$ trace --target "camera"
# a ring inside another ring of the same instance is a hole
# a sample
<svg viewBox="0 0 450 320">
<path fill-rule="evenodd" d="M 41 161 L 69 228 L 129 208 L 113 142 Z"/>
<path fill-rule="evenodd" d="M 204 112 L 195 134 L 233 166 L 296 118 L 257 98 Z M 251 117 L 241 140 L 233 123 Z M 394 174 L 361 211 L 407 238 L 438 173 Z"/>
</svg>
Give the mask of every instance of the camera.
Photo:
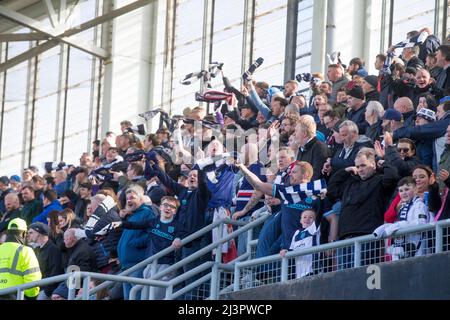
<svg viewBox="0 0 450 320">
<path fill-rule="evenodd" d="M 144 135 L 146 134 L 146 129 L 144 124 L 139 124 L 139 125 L 131 127 L 128 127 L 126 130 L 131 133 L 135 134 Z"/>
<path fill-rule="evenodd" d="M 54 170 L 58 171 L 67 168 L 67 166 L 65 162 L 44 162 L 43 166 L 46 172 L 49 173 L 50 173 Z"/>
<path fill-rule="evenodd" d="M 300 73 L 302 74 L 297 74 L 295 77 L 298 82 L 304 81 L 305 82 L 311 82 L 309 83 L 315 82 L 315 80 L 314 76 L 310 73 Z"/>
<path fill-rule="evenodd" d="M 244 81 L 248 81 L 249 77 L 251 77 L 251 76 L 258 67 L 263 63 L 264 59 L 261 57 L 259 57 L 249 68 L 242 76 L 242 77 Z"/>
<path fill-rule="evenodd" d="M 125 161 L 129 162 L 127 163 L 132 162 L 141 161 L 144 157 L 145 156 L 145 152 L 142 150 L 141 150 L 128 154 L 126 154 L 124 158 L 125 158 Z"/>
<path fill-rule="evenodd" d="M 100 169 L 95 170 L 94 169 L 88 177 L 89 180 L 93 180 L 94 178 L 100 181 L 107 181 L 112 180 L 114 176 L 113 175 L 108 169 L 102 168 L 98 168 Z"/>
</svg>

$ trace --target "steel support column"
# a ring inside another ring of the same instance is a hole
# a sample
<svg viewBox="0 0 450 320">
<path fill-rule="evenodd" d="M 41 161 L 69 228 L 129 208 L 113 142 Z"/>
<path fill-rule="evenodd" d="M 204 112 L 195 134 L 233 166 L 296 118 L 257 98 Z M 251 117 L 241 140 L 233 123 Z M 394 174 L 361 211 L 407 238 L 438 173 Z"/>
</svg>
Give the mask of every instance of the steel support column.
<svg viewBox="0 0 450 320">
<path fill-rule="evenodd" d="M 288 0 L 287 8 L 286 31 L 285 59 L 284 68 L 284 82 L 291 80 L 295 78 L 296 55 L 297 43 L 297 37 L 298 15 L 298 6 L 299 0 Z"/>
</svg>

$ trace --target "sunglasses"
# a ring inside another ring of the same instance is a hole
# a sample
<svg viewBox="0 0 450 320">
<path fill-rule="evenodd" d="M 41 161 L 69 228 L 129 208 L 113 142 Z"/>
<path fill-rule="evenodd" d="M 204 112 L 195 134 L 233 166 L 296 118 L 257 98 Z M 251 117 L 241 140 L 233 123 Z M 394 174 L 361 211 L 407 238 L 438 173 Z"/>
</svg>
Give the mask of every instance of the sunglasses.
<svg viewBox="0 0 450 320">
<path fill-rule="evenodd" d="M 402 152 L 406 153 L 410 151 L 410 149 L 408 148 L 397 148 L 397 151 L 401 153 Z"/>
</svg>

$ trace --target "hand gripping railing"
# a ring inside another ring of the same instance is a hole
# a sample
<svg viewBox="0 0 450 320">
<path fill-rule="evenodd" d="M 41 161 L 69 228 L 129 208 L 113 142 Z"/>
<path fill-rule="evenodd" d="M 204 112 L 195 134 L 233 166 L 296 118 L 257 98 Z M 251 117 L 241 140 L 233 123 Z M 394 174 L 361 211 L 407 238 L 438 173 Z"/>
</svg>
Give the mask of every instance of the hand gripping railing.
<svg viewBox="0 0 450 320">
<path fill-rule="evenodd" d="M 278 254 L 241 262 L 239 261 L 234 264 L 235 267 L 233 291 L 240 291 L 241 270 L 245 268 L 258 266 L 264 264 L 271 263 L 277 261 L 281 261 L 281 274 L 279 278 L 282 282 L 287 281 L 288 267 L 288 259 L 327 251 L 353 245 L 355 249 L 353 253 L 353 267 L 357 267 L 361 266 L 361 248 L 362 244 L 372 241 L 377 241 L 407 235 L 416 234 L 427 231 L 435 230 L 435 246 L 434 253 L 439 253 L 443 251 L 443 228 L 450 226 L 450 219 L 446 220 L 399 229 L 389 236 L 376 237 L 372 234 L 343 240 L 321 245 L 298 250 L 290 251 L 283 258 Z"/>
</svg>

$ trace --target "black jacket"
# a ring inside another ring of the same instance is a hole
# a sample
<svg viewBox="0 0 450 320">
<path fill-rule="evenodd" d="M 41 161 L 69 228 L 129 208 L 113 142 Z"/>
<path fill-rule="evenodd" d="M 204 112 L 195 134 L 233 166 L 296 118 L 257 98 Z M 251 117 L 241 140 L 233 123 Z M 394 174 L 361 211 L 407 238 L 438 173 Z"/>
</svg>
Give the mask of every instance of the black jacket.
<svg viewBox="0 0 450 320">
<path fill-rule="evenodd" d="M 417 57 L 412 57 L 406 64 L 406 68 L 413 68 L 417 71 L 424 68 L 425 66 L 423 62 Z"/>
<path fill-rule="evenodd" d="M 168 176 L 165 172 L 159 171 L 155 172 L 162 184 L 166 186 L 171 193 L 177 196 L 180 202 L 180 206 L 175 217 L 180 223 L 180 229 L 177 235 L 182 239 L 199 230 L 205 226 L 205 214 L 211 195 L 207 185 L 205 173 L 201 170 L 198 170 L 198 187 L 192 190 L 176 182 Z"/>
<path fill-rule="evenodd" d="M 354 162 L 357 154 L 361 148 L 366 146 L 367 145 L 357 142 L 355 142 L 355 143 L 347 158 L 345 160 L 344 157 L 345 153 L 343 144 L 337 146 L 333 155 L 331 158 L 331 163 L 332 171 L 330 175 L 331 176 L 335 173 L 341 169 L 353 166 L 356 164 Z"/>
<path fill-rule="evenodd" d="M 21 212 L 21 217 L 26 221 L 27 225 L 31 224 L 33 219 L 40 214 L 43 210 L 43 206 L 42 202 L 38 199 L 33 199 L 33 200 L 26 202 L 23 203 L 23 206 Z"/>
<path fill-rule="evenodd" d="M 75 206 L 74 211 L 77 216 L 79 219 L 84 220 L 84 217 L 88 203 L 90 200 L 86 199 L 78 198 L 75 204 Z"/>
<path fill-rule="evenodd" d="M 406 127 L 413 127 L 415 123 L 415 112 L 413 111 L 409 111 L 411 112 L 402 113 L 403 119 L 403 126 Z"/>
<path fill-rule="evenodd" d="M 369 92 L 365 94 L 365 100 L 366 102 L 375 101 L 379 102 L 380 100 L 380 93 L 379 93 L 376 88 L 375 90 Z"/>
<path fill-rule="evenodd" d="M 438 47 L 441 45 L 439 38 L 434 35 L 429 35 L 425 41 L 421 44 L 419 44 L 420 51 L 418 56 L 422 61 L 424 63 L 426 62 L 426 58 L 428 54 L 436 52 Z"/>
<path fill-rule="evenodd" d="M 359 132 L 360 135 L 364 135 L 366 131 L 369 126 L 369 124 L 365 119 L 365 114 L 367 103 L 364 103 L 358 110 L 354 111 L 355 110 L 351 110 L 346 114 L 347 119 L 352 121 L 358 126 Z"/>
<path fill-rule="evenodd" d="M 64 267 L 62 263 L 62 257 L 60 249 L 53 243 L 54 242 L 50 240 L 41 248 L 36 249 L 36 253 L 43 279 L 59 275 L 64 273 Z M 45 293 L 49 297 L 51 297 L 52 292 L 58 285 L 58 283 L 54 283 L 41 288 Z"/>
<path fill-rule="evenodd" d="M 333 200 L 341 199 L 341 211 L 339 219 L 338 235 L 341 240 L 350 236 L 357 236 L 369 234 L 384 222 L 384 214 L 394 191 L 399 177 L 395 168 L 387 166 L 384 166 L 371 177 L 365 180 L 342 169 L 332 176 L 329 182 L 327 195 Z"/>
<path fill-rule="evenodd" d="M 98 272 L 97 268 L 96 259 L 95 253 L 85 240 L 81 239 L 75 245 L 75 246 L 69 249 L 69 254 L 70 254 L 67 266 L 75 265 L 75 266 L 79 267 L 80 271 L 93 272 Z"/>
<path fill-rule="evenodd" d="M 15 210 L 9 212 L 5 212 L 1 219 L 2 220 L 0 223 L 0 232 L 2 232 L 6 230 L 10 221 L 13 219 L 21 217 L 21 212 L 19 209 L 15 209 Z"/>
<path fill-rule="evenodd" d="M 395 146 L 387 146 L 385 153 L 385 160 L 387 164 L 396 168 L 400 177 L 406 177 L 412 175 L 412 170 L 413 172 L 414 167 L 421 163 L 418 158 L 414 157 L 408 157 L 403 160 L 397 150 Z"/>
<path fill-rule="evenodd" d="M 436 84 L 437 88 L 445 92 L 446 89 L 447 91 L 450 87 L 450 68 L 449 66 L 446 70 L 442 69 L 438 76 L 437 75 Z"/>
<path fill-rule="evenodd" d="M 299 149 L 297 157 L 297 160 L 301 161 L 305 161 L 309 163 L 313 166 L 313 176 L 311 180 L 315 180 L 320 179 L 323 166 L 329 156 L 330 156 L 328 147 L 325 143 L 320 141 L 315 137 L 304 146 L 305 147 Z"/>
<path fill-rule="evenodd" d="M 153 204 L 159 205 L 161 201 L 162 198 L 167 195 L 167 193 L 165 189 L 162 185 L 159 184 L 155 186 L 151 186 L 151 187 L 147 189 L 146 194 L 151 200 Z"/>
<path fill-rule="evenodd" d="M 366 130 L 366 131 L 365 135 L 373 142 L 377 141 L 377 140 L 381 142 L 382 139 L 379 137 L 384 134 L 383 133 L 382 120 L 380 119 L 377 123 L 370 125 Z"/>
<path fill-rule="evenodd" d="M 122 221 L 117 211 L 117 207 L 116 206 L 106 209 L 105 201 L 101 203 L 93 213 L 87 222 L 85 227 L 85 231 L 88 243 L 94 251 L 97 259 L 97 267 L 101 268 L 107 265 L 111 257 L 110 253 L 116 251 L 118 243 L 122 234 L 121 229 L 114 229 L 102 235 L 100 231 L 113 222 Z"/>
</svg>

